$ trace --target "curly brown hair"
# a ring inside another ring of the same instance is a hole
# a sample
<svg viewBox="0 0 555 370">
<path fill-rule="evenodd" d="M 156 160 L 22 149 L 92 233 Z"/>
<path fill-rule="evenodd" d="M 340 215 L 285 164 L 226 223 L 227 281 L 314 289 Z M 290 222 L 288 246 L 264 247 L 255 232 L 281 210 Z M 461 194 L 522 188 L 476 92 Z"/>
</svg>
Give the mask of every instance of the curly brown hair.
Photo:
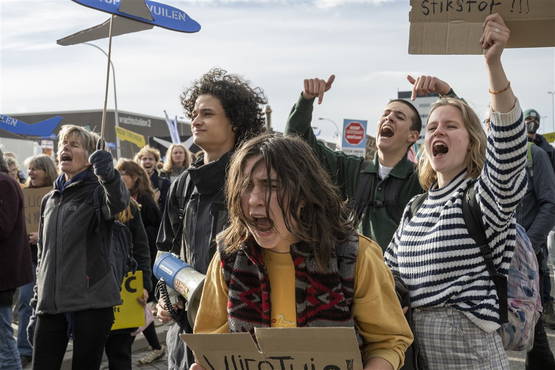
<svg viewBox="0 0 555 370">
<path fill-rule="evenodd" d="M 238 147 L 242 142 L 260 134 L 264 131 L 265 125 L 265 117 L 261 105 L 266 104 L 267 101 L 263 91 L 260 87 L 251 87 L 247 81 L 237 75 L 228 73 L 227 71 L 220 68 L 212 68 L 198 80 L 194 81 L 192 86 L 184 90 L 180 96 L 181 103 L 188 117 L 192 119 L 195 103 L 199 95 L 210 95 L 216 97 L 220 102 L 227 117 L 230 121 L 236 136 L 235 147 Z"/>
<path fill-rule="evenodd" d="M 269 178 L 271 169 L 276 172 L 278 181 L 277 198 L 288 230 L 299 240 L 305 243 L 312 249 L 320 270 L 329 271 L 329 262 L 337 244 L 347 241 L 354 231 L 352 216 L 340 196 L 337 188 L 320 164 L 311 148 L 301 139 L 289 136 L 269 135 L 261 135 L 246 142 L 235 152 L 231 161 L 226 183 L 226 196 L 229 215 L 229 226 L 217 236 L 217 241 L 225 244 L 225 253 L 232 253 L 241 248 L 244 243 L 252 240 L 248 227 L 250 221 L 243 211 L 240 199 L 252 180 L 245 172 L 245 166 L 249 158 L 260 156 L 259 162 L 266 167 Z M 270 192 L 266 196 L 266 213 L 270 208 Z"/>
</svg>

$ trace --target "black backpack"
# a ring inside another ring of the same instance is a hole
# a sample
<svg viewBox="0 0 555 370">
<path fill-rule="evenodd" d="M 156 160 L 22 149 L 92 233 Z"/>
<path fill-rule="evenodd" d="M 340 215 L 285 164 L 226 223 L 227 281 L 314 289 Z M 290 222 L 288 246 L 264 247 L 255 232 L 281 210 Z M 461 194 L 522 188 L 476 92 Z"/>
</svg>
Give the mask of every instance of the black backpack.
<svg viewBox="0 0 555 370">
<path fill-rule="evenodd" d="M 109 259 L 114 275 L 119 287 L 121 285 L 126 275 L 130 272 L 134 273 L 137 269 L 137 263 L 133 255 L 133 238 L 130 230 L 128 226 L 116 219 L 115 219 L 110 223 L 109 232 L 111 236 L 111 244 L 109 252 Z M 95 211 L 97 212 L 98 222 L 102 222 L 102 208 L 100 200 L 101 195 L 98 190 L 93 197 Z"/>
</svg>

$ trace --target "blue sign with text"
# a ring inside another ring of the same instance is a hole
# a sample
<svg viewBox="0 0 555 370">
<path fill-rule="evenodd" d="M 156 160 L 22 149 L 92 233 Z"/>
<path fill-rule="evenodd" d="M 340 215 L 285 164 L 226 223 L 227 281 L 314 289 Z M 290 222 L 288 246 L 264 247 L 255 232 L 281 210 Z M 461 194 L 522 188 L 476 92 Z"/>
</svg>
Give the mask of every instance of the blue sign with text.
<svg viewBox="0 0 555 370">
<path fill-rule="evenodd" d="M 148 0 L 144 1 L 152 16 L 153 20 L 143 18 L 119 10 L 120 6 L 120 0 L 71 0 L 77 3 L 88 7 L 134 20 L 140 22 L 157 26 L 176 31 L 191 33 L 198 32 L 201 28 L 200 24 L 191 18 L 183 11 L 169 5 L 164 4 Z"/>
</svg>

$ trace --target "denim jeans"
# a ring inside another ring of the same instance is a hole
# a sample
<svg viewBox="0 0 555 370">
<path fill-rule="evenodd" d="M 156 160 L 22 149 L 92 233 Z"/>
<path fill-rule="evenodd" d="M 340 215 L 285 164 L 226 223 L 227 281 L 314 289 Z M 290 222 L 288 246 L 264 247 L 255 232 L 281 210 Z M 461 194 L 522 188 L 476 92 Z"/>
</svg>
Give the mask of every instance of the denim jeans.
<svg viewBox="0 0 555 370">
<path fill-rule="evenodd" d="M 20 356 L 25 356 L 32 357 L 32 347 L 27 335 L 27 328 L 32 311 L 32 309 L 29 303 L 33 295 L 34 281 L 19 288 L 19 298 L 17 306 L 19 322 L 17 341 L 17 346 Z"/>
<path fill-rule="evenodd" d="M 15 340 L 13 334 L 13 330 L 11 325 L 12 321 L 12 309 L 10 305 L 0 305 L 0 369 L 5 370 L 21 370 L 21 363 Z"/>
</svg>

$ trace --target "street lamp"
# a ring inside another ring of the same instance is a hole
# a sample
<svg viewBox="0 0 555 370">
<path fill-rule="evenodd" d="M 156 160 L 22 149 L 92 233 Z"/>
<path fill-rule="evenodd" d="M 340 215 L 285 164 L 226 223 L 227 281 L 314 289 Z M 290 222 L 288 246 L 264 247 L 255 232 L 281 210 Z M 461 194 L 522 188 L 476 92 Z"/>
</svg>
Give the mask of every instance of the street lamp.
<svg viewBox="0 0 555 370">
<path fill-rule="evenodd" d="M 114 110 L 115 126 L 119 128 L 118 109 L 117 105 L 116 82 L 115 69 L 111 59 L 110 62 L 113 77 L 114 95 L 114 106 L 115 104 Z M 120 140 L 118 136 L 116 130 L 116 153 L 117 159 L 121 158 L 121 153 Z M 100 47 L 95 44 L 87 42 L 83 42 L 82 44 L 90 46 L 95 48 L 101 51 L 108 59 L 108 54 Z"/>
<path fill-rule="evenodd" d="M 547 93 L 551 95 L 552 99 L 552 120 L 553 132 L 555 132 L 555 91 L 547 91 Z"/>
<path fill-rule="evenodd" d="M 337 144 L 339 148 L 340 146 L 340 137 L 339 132 L 340 132 L 338 124 L 334 121 L 328 118 L 322 117 L 318 117 L 318 120 L 321 121 L 327 121 L 333 124 L 336 130 L 335 132 L 335 136 L 337 139 Z"/>
</svg>

